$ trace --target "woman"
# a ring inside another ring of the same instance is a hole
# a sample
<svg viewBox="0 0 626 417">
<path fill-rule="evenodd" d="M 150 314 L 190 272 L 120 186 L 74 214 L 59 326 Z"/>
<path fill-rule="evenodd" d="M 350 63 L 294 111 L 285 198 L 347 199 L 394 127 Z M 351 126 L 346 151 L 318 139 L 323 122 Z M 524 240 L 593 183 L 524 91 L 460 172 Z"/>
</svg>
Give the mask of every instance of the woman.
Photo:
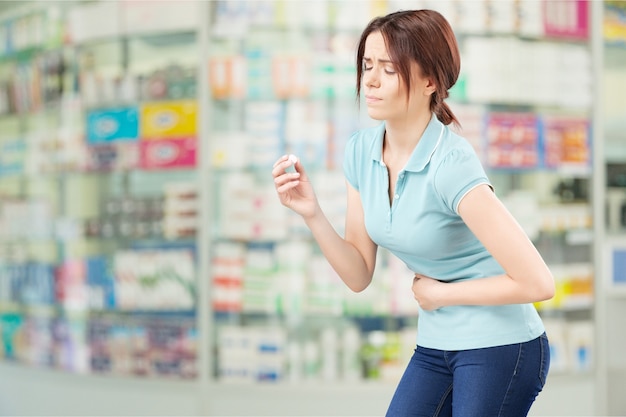
<svg viewBox="0 0 626 417">
<path fill-rule="evenodd" d="M 445 18 L 434 10 L 399 11 L 372 20 L 362 33 L 357 52 L 357 95 L 364 93 L 369 116 L 382 122 L 377 126 L 356 132 L 346 146 L 344 165 L 347 187 L 347 206 L 345 236 L 337 234 L 321 210 L 302 163 L 292 156 L 284 156 L 275 163 L 272 173 L 280 202 L 301 215 L 329 262 L 348 287 L 358 293 L 371 283 L 378 245 L 387 248 L 415 271 L 412 289 L 419 306 L 417 346 L 388 408 L 387 416 L 456 416 L 460 417 L 525 416 L 544 385 L 549 365 L 549 350 L 543 324 L 532 303 L 552 298 L 554 291 L 553 277 L 536 249 L 515 220 L 497 198 L 472 147 L 448 127 L 458 121 L 444 101 L 459 75 L 460 63 L 458 47 L 452 30 Z M 285 171 L 294 164 L 295 172 Z"/>
</svg>

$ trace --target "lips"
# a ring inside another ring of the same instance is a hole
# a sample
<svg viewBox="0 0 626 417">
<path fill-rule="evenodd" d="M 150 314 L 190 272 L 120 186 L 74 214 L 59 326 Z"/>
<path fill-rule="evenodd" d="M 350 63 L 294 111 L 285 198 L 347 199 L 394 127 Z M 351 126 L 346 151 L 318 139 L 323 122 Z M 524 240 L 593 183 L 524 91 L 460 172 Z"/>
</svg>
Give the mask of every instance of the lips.
<svg viewBox="0 0 626 417">
<path fill-rule="evenodd" d="M 367 104 L 373 104 L 381 101 L 382 99 L 379 98 L 374 96 L 366 95 L 365 99 Z"/>
</svg>

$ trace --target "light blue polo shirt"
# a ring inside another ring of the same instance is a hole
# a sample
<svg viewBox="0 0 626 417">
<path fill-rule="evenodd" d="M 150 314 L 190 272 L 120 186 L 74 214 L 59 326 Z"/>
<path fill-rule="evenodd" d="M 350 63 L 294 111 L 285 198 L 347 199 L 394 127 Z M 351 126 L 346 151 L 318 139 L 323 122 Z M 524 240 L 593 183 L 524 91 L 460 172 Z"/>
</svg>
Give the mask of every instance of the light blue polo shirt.
<svg viewBox="0 0 626 417">
<path fill-rule="evenodd" d="M 479 184 L 491 184 L 472 146 L 463 138 L 453 132 L 433 115 L 424 133 L 403 170 L 399 174 L 392 204 L 389 204 L 388 171 L 382 159 L 382 152 L 385 124 L 359 131 L 352 135 L 345 148 L 344 173 L 349 183 L 359 192 L 363 207 L 367 232 L 376 244 L 387 249 L 404 262 L 413 271 L 447 282 L 476 279 L 505 273 L 503 269 L 464 223 L 458 213 L 458 206 L 463 196 Z M 432 311 L 419 310 L 417 342 L 420 346 L 445 350 L 462 350 L 525 342 L 540 336 L 545 329 L 533 304 L 514 304 L 498 306 L 451 306 Z M 408 292 L 413 276 L 406 276 Z"/>
</svg>

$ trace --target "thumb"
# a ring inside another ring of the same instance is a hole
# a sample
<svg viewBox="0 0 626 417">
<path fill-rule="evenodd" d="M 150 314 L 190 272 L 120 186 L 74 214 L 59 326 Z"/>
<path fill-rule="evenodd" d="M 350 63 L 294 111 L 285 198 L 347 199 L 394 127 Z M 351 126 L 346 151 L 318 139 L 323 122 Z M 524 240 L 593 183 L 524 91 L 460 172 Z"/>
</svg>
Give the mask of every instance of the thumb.
<svg viewBox="0 0 626 417">
<path fill-rule="evenodd" d="M 299 180 L 302 181 L 310 182 L 308 176 L 304 167 L 299 158 L 298 158 L 294 164 L 294 170 L 300 174 Z"/>
</svg>

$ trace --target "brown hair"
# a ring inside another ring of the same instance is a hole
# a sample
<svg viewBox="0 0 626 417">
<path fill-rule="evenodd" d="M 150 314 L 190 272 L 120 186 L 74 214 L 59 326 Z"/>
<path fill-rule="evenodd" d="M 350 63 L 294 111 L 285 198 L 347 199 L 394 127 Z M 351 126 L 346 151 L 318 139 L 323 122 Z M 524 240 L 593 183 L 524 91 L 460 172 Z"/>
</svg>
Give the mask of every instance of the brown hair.
<svg viewBox="0 0 626 417">
<path fill-rule="evenodd" d="M 410 90 L 411 70 L 411 62 L 416 62 L 421 70 L 423 77 L 432 78 L 436 85 L 436 91 L 431 95 L 430 108 L 440 121 L 446 125 L 453 123 L 458 126 L 459 122 L 444 100 L 448 97 L 448 91 L 457 81 L 460 70 L 460 56 L 457 42 L 453 30 L 445 18 L 438 12 L 431 10 L 410 10 L 396 12 L 371 20 L 362 33 L 359 41 L 356 59 L 357 67 L 357 99 L 360 98 L 361 86 L 363 74 L 363 59 L 366 39 L 371 33 L 380 32 L 384 38 L 390 57 L 407 88 L 407 95 Z"/>
</svg>

